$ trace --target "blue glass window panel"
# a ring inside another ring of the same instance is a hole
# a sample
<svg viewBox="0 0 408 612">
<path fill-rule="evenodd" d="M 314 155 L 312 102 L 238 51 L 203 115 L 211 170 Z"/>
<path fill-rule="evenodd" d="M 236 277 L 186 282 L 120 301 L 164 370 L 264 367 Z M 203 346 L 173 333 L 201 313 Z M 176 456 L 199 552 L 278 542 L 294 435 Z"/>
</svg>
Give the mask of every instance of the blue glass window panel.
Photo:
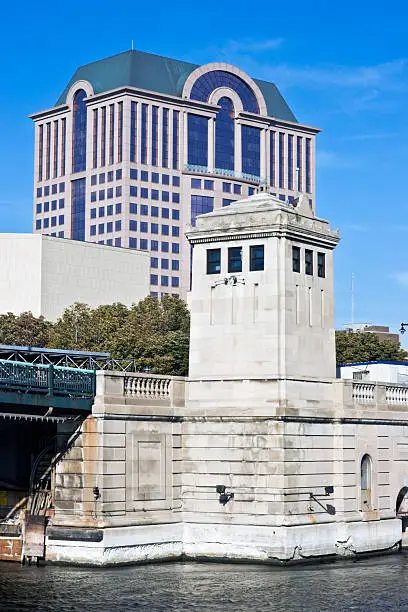
<svg viewBox="0 0 408 612">
<path fill-rule="evenodd" d="M 146 239 L 140 239 L 140 249 L 145 250 L 149 249 L 148 248 L 148 240 Z"/>
<path fill-rule="evenodd" d="M 94 186 L 97 184 L 97 175 L 92 175 L 91 178 L 91 185 Z"/>
<path fill-rule="evenodd" d="M 149 197 L 148 192 L 148 188 L 141 187 L 140 192 L 141 198 L 146 199 Z"/>
<path fill-rule="evenodd" d="M 179 111 L 173 111 L 173 156 L 172 165 L 173 169 L 178 169 L 179 151 L 178 152 L 179 146 Z"/>
<path fill-rule="evenodd" d="M 113 206 L 112 204 L 107 206 L 107 214 L 108 216 L 112 216 L 113 214 Z"/>
<path fill-rule="evenodd" d="M 297 184 L 295 185 L 295 189 L 300 192 L 302 189 L 303 176 L 302 174 L 303 170 L 302 163 L 302 137 L 298 136 L 296 140 L 296 162 L 297 180 Z"/>
<path fill-rule="evenodd" d="M 158 258 L 156 257 L 151 257 L 150 264 L 152 268 L 158 268 Z"/>
<path fill-rule="evenodd" d="M 150 284 L 153 285 L 158 285 L 158 275 L 156 274 L 151 274 L 150 277 Z"/>
<path fill-rule="evenodd" d="M 169 219 L 169 209 L 167 208 L 162 208 L 162 218 Z"/>
<path fill-rule="evenodd" d="M 156 189 L 152 189 L 151 192 L 151 196 L 152 200 L 158 200 L 159 198 L 159 191 Z"/>
<path fill-rule="evenodd" d="M 42 204 L 40 203 L 39 202 L 36 206 L 36 213 L 39 214 L 42 212 Z"/>
<path fill-rule="evenodd" d="M 162 242 L 161 243 L 161 248 L 162 252 L 169 252 L 169 243 L 164 241 Z"/>
<path fill-rule="evenodd" d="M 40 186 L 36 191 L 37 197 L 41 197 L 42 195 L 42 189 Z"/>
<path fill-rule="evenodd" d="M 107 239 L 106 241 L 106 245 L 112 246 L 113 244 L 113 240 L 111 239 Z"/>
<path fill-rule="evenodd" d="M 98 212 L 99 217 L 104 217 L 105 215 L 105 207 L 100 207 L 99 210 L 99 214 Z"/>
<path fill-rule="evenodd" d="M 210 180 L 204 180 L 204 189 L 207 190 L 213 190 L 214 188 L 214 181 Z"/>
<path fill-rule="evenodd" d="M 117 220 L 116 222 L 115 220 L 115 231 L 121 231 L 121 220 Z"/>
<path fill-rule="evenodd" d="M 98 225 L 98 234 L 103 234 L 105 231 L 105 227 L 104 223 Z"/>
<path fill-rule="evenodd" d="M 180 214 L 179 210 L 172 210 L 172 219 L 175 220 L 179 220 L 180 218 Z"/>
<path fill-rule="evenodd" d="M 168 236 L 169 234 L 169 226 L 164 224 L 164 225 L 161 226 L 161 231 L 162 235 Z"/>
<path fill-rule="evenodd" d="M 232 101 L 226 97 L 221 97 L 218 104 L 221 108 L 217 115 L 215 123 L 215 168 L 234 170 L 234 107 Z"/>
<path fill-rule="evenodd" d="M 131 102 L 131 114 L 130 137 L 130 161 L 135 163 L 136 159 L 136 147 L 137 125 L 137 102 Z"/>
<path fill-rule="evenodd" d="M 177 277 L 172 277 L 171 279 L 171 283 L 172 287 L 179 287 L 179 278 Z"/>
<path fill-rule="evenodd" d="M 44 202 L 44 212 L 49 212 L 49 202 Z"/>
<path fill-rule="evenodd" d="M 59 184 L 59 191 L 60 193 L 64 193 L 65 191 L 65 183 L 63 182 Z"/>
<path fill-rule="evenodd" d="M 138 176 L 138 170 L 136 169 L 130 169 L 130 178 L 133 180 L 137 180 Z"/>
<path fill-rule="evenodd" d="M 207 213 L 212 211 L 214 207 L 214 198 L 209 196 L 195 195 L 191 195 L 191 225 L 195 226 L 196 222 L 196 217 L 201 214 Z"/>
<path fill-rule="evenodd" d="M 242 172 L 248 174 L 258 177 L 260 176 L 260 135 L 261 129 L 243 125 L 241 126 L 242 134 Z"/>
<path fill-rule="evenodd" d="M 179 237 L 180 233 L 180 231 L 179 227 L 175 226 L 173 226 L 172 229 L 172 236 L 175 237 Z"/>
<path fill-rule="evenodd" d="M 108 188 L 107 191 L 107 199 L 112 199 L 113 197 L 113 188 Z"/>
<path fill-rule="evenodd" d="M 148 171 L 142 170 L 140 174 L 141 174 L 141 181 L 147 182 L 149 179 L 149 175 Z"/>
<path fill-rule="evenodd" d="M 58 237 L 60 238 L 64 238 L 64 231 L 59 231 L 58 233 Z"/>
<path fill-rule="evenodd" d="M 90 234 L 91 236 L 95 236 L 96 234 L 96 225 L 91 225 L 90 228 Z"/>
<path fill-rule="evenodd" d="M 99 173 L 99 184 L 105 184 L 105 173 L 101 173 L 100 175 Z"/>
<path fill-rule="evenodd" d="M 222 187 L 223 185 L 223 192 L 230 193 L 231 191 L 231 183 L 229 183 L 223 182 Z"/>
<path fill-rule="evenodd" d="M 293 135 L 288 135 L 288 149 L 287 170 L 288 174 L 287 179 L 287 185 L 289 190 L 293 190 L 293 139 Z"/>
<path fill-rule="evenodd" d="M 161 278 L 161 286 L 168 286 L 168 276 L 162 275 Z"/>
<path fill-rule="evenodd" d="M 175 243 L 172 243 L 172 253 L 174 254 L 178 254 L 180 250 L 179 244 Z"/>
<path fill-rule="evenodd" d="M 145 216 L 149 214 L 148 209 L 148 205 L 144 204 L 143 203 L 140 207 L 140 213 Z"/>
<path fill-rule="evenodd" d="M 150 294 L 151 297 L 158 297 L 158 292 L 156 291 L 151 291 Z"/>
<path fill-rule="evenodd" d="M 228 249 L 228 273 L 242 272 L 242 247 L 232 247 Z"/>
<path fill-rule="evenodd" d="M 100 240 L 99 239 L 98 244 L 105 244 L 104 241 L 105 240 Z"/>
<path fill-rule="evenodd" d="M 161 268 L 164 269 L 169 269 L 169 260 L 165 258 L 162 258 L 161 261 Z"/>
<path fill-rule="evenodd" d="M 117 169 L 116 172 L 116 180 L 121 180 L 122 178 L 122 169 Z"/>
<path fill-rule="evenodd" d="M 49 226 L 49 219 L 47 218 L 45 219 L 44 219 L 43 223 L 43 227 L 46 228 L 50 227 Z"/>
<path fill-rule="evenodd" d="M 91 202 L 96 202 L 97 198 L 97 192 L 93 191 L 92 193 L 91 191 Z"/>
<path fill-rule="evenodd" d="M 152 183 L 159 183 L 159 173 L 155 172 L 152 172 L 151 175 L 151 179 Z"/>
<path fill-rule="evenodd" d="M 175 203 L 180 203 L 180 194 L 176 192 L 173 192 L 172 195 L 172 202 Z"/>
<path fill-rule="evenodd" d="M 234 203 L 234 200 L 228 199 L 223 199 L 222 202 L 222 206 L 224 207 L 229 206 L 233 201 Z"/>
<path fill-rule="evenodd" d="M 143 233 L 147 233 L 148 231 L 148 223 L 146 222 L 140 222 L 140 231 Z"/>
<path fill-rule="evenodd" d="M 38 220 L 36 220 L 36 229 L 41 229 L 41 227 L 42 223 L 40 219 Z"/>
<path fill-rule="evenodd" d="M 258 245 L 254 246 L 250 246 L 250 271 L 257 271 L 264 270 L 264 245 Z"/>
<path fill-rule="evenodd" d="M 107 180 L 108 182 L 112 182 L 113 180 L 113 175 L 114 175 L 113 171 L 109 171 L 107 174 Z"/>
<path fill-rule="evenodd" d="M 105 200 L 105 191 L 104 189 L 99 191 L 99 200 L 101 201 Z"/>
<path fill-rule="evenodd" d="M 86 167 L 87 118 L 87 110 L 85 100 L 87 93 L 81 89 L 75 93 L 73 103 L 73 129 L 72 133 L 73 139 L 72 147 L 73 163 L 73 173 L 83 171 L 87 168 Z"/>
<path fill-rule="evenodd" d="M 271 131 L 270 134 L 270 185 L 275 186 L 276 177 L 275 176 L 275 132 Z"/>
<path fill-rule="evenodd" d="M 122 195 L 122 188 L 121 186 L 117 186 L 115 190 L 116 197 L 121 197 Z"/>
<path fill-rule="evenodd" d="M 57 192 L 57 185 L 55 184 L 53 184 L 51 188 L 51 192 L 52 194 L 56 194 Z"/>
<path fill-rule="evenodd" d="M 165 185 L 169 185 L 170 183 L 170 179 L 169 175 L 165 174 L 163 174 L 162 177 L 162 184 Z"/>
<path fill-rule="evenodd" d="M 121 203 L 117 203 L 115 207 L 115 210 L 116 214 L 121 214 L 122 210 L 122 205 Z"/>
<path fill-rule="evenodd" d="M 284 188 L 284 157 L 285 153 L 284 146 L 284 133 L 279 133 L 279 142 L 278 140 L 279 148 L 279 186 L 280 188 Z"/>
<path fill-rule="evenodd" d="M 96 208 L 92 208 L 90 211 L 90 218 L 92 219 L 96 218 L 97 214 L 95 213 L 97 213 Z"/>
<path fill-rule="evenodd" d="M 119 237 L 120 238 L 115 238 L 115 246 L 120 247 L 121 247 L 121 238 Z"/>
<path fill-rule="evenodd" d="M 168 122 L 169 110 L 163 107 L 162 112 L 162 167 L 167 168 L 168 166 Z"/>
<path fill-rule="evenodd" d="M 279 196 L 279 200 L 284 201 L 285 201 L 285 196 L 286 195 L 282 194 L 280 195 Z"/>
<path fill-rule="evenodd" d="M 137 239 L 135 238 L 129 238 L 129 248 L 137 249 Z"/>
<path fill-rule="evenodd" d="M 234 184 L 234 194 L 240 195 L 241 193 L 241 185 Z"/>
<path fill-rule="evenodd" d="M 129 223 L 129 230 L 132 231 L 137 231 L 137 221 L 135 220 L 130 220 Z"/>
<path fill-rule="evenodd" d="M 153 166 L 157 166 L 158 139 L 158 110 L 159 110 L 157 106 L 152 106 L 151 125 L 151 163 Z"/>
<path fill-rule="evenodd" d="M 158 217 L 159 215 L 159 208 L 156 206 L 152 206 L 151 209 L 151 216 L 154 217 Z"/>
<path fill-rule="evenodd" d="M 248 195 L 250 196 L 254 194 L 255 190 L 253 187 L 249 187 L 248 190 Z"/>
<path fill-rule="evenodd" d="M 148 108 L 147 104 L 142 104 L 141 127 L 141 163 L 145 164 L 147 160 L 147 118 Z"/>
<path fill-rule="evenodd" d="M 63 209 L 65 206 L 65 202 L 64 198 L 63 198 L 59 200 L 59 209 Z"/>
<path fill-rule="evenodd" d="M 180 186 L 180 177 L 176 176 L 173 176 L 172 181 L 172 185 L 178 187 Z"/>
<path fill-rule="evenodd" d="M 169 202 L 169 192 L 167 191 L 162 191 L 162 201 L 167 202 Z"/>
<path fill-rule="evenodd" d="M 108 222 L 106 225 L 106 232 L 108 233 L 112 233 L 113 231 L 113 222 Z"/>
<path fill-rule="evenodd" d="M 201 179 L 193 178 L 191 180 L 191 188 L 196 189 L 201 189 Z"/>
<path fill-rule="evenodd" d="M 212 92 L 216 89 L 222 87 L 226 87 L 231 89 L 237 93 L 241 100 L 243 105 L 243 109 L 248 112 L 259 114 L 259 107 L 254 93 L 250 87 L 240 78 L 234 74 L 221 70 L 215 70 L 205 73 L 196 80 L 192 88 L 190 96 L 191 99 L 207 102 Z"/>
<path fill-rule="evenodd" d="M 179 269 L 179 261 L 177 260 L 172 260 L 172 270 L 174 271 L 178 271 Z"/>
<path fill-rule="evenodd" d="M 306 141 L 305 160 L 306 185 L 306 191 L 307 193 L 311 193 L 311 139 L 307 137 Z"/>
<path fill-rule="evenodd" d="M 151 250 L 154 251 L 158 251 L 159 245 L 159 244 L 157 240 L 151 240 Z"/>
<path fill-rule="evenodd" d="M 220 273 L 221 269 L 221 249 L 207 249 L 206 256 L 207 254 L 206 270 L 207 274 L 215 274 Z"/>
<path fill-rule="evenodd" d="M 131 214 L 137 214 L 137 204 L 135 203 L 130 203 L 129 208 L 130 215 Z"/>
<path fill-rule="evenodd" d="M 157 223 L 151 223 L 151 233 L 154 234 L 158 234 L 159 228 Z"/>
<path fill-rule="evenodd" d="M 49 186 L 45 186 L 44 189 L 44 194 L 45 198 L 47 196 L 49 196 L 50 190 Z"/>
<path fill-rule="evenodd" d="M 75 240 L 85 240 L 85 207 L 86 185 L 86 179 L 84 178 L 78 180 L 72 181 L 72 204 L 71 208 L 72 228 L 72 238 Z"/>
<path fill-rule="evenodd" d="M 130 196 L 133 197 L 137 197 L 137 187 L 131 185 L 130 188 Z"/>
<path fill-rule="evenodd" d="M 208 164 L 208 118 L 192 114 L 188 114 L 188 164 L 194 165 L 207 166 Z"/>
</svg>

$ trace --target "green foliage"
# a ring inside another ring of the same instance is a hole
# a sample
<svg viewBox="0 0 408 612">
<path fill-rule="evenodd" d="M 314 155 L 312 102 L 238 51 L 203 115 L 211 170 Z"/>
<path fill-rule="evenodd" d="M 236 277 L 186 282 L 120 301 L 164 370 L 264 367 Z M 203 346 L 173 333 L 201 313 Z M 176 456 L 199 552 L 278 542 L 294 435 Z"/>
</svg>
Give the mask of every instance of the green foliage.
<svg viewBox="0 0 408 612">
<path fill-rule="evenodd" d="M 398 343 L 388 340 L 381 340 L 373 333 L 348 333 L 345 331 L 338 331 L 336 334 L 336 364 L 382 360 L 399 361 L 407 359 L 408 355 L 406 351 L 402 349 Z"/>
<path fill-rule="evenodd" d="M 188 375 L 189 338 L 190 318 L 186 303 L 178 297 L 165 295 L 160 301 L 156 298 L 148 297 L 129 308 L 119 303 L 100 306 L 94 309 L 85 304 L 77 303 L 66 309 L 60 318 L 54 323 L 46 322 L 43 317 L 37 318 L 30 313 L 0 315 L 0 343 L 4 344 L 58 348 L 64 349 L 108 352 L 116 359 L 135 358 L 139 370 L 147 369 L 153 373 L 179 375 Z"/>
</svg>

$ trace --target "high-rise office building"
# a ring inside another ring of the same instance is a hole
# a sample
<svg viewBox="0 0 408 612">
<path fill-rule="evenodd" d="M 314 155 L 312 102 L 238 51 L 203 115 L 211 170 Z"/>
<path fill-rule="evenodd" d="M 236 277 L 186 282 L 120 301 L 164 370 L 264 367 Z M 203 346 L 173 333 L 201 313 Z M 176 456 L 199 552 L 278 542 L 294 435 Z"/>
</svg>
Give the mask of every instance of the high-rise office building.
<svg viewBox="0 0 408 612">
<path fill-rule="evenodd" d="M 201 66 L 132 50 L 78 68 L 53 108 L 31 115 L 35 128 L 34 232 L 148 251 L 151 257 L 150 284 L 152 294 L 175 293 L 185 296 L 190 284 L 190 249 L 184 235 L 187 226 L 195 223 L 196 216 L 251 194 L 259 184 L 265 184 L 269 191 L 283 200 L 292 200 L 299 192 L 307 194 L 314 209 L 315 137 L 319 130 L 299 123 L 273 83 L 253 79 L 236 67 L 223 63 L 212 63 Z"/>
</svg>

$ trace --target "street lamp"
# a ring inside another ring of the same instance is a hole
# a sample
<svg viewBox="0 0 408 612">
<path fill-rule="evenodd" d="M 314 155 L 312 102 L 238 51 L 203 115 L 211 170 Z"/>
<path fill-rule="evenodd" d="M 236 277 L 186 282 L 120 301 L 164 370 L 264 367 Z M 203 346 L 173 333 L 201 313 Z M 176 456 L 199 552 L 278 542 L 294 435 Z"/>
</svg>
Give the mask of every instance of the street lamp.
<svg viewBox="0 0 408 612">
<path fill-rule="evenodd" d="M 400 330 L 399 330 L 402 335 L 406 332 L 406 327 L 408 327 L 408 323 L 401 323 L 401 325 Z"/>
</svg>

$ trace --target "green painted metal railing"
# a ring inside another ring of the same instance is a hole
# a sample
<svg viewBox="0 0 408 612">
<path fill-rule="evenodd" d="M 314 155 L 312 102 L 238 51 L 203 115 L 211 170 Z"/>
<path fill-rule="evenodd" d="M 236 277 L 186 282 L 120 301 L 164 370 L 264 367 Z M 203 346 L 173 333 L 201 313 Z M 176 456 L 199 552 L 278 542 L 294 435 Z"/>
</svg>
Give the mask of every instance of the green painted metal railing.
<svg viewBox="0 0 408 612">
<path fill-rule="evenodd" d="M 4 360 L 0 360 L 0 389 L 7 390 L 15 390 L 52 395 L 62 395 L 72 397 L 92 398 L 95 394 L 96 380 L 95 370 L 90 370 L 49 365 L 40 365 L 14 361 Z"/>
</svg>

